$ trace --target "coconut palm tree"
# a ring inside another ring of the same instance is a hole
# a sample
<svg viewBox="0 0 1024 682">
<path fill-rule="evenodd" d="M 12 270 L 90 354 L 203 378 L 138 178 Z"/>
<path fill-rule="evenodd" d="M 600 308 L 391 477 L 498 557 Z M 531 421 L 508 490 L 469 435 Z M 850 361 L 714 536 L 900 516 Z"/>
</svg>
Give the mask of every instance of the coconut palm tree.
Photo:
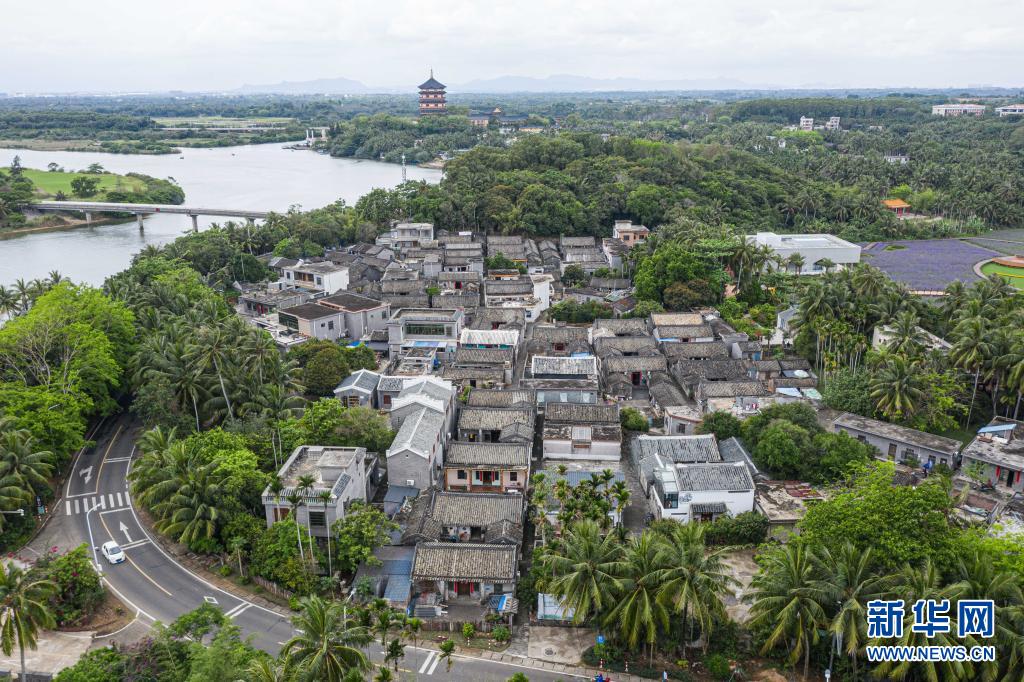
<svg viewBox="0 0 1024 682">
<path fill-rule="evenodd" d="M 286 661 L 282 662 L 266 657 L 257 657 L 250 665 L 246 672 L 246 682 L 289 682 L 294 679 L 292 672 Z"/>
<path fill-rule="evenodd" d="M 299 675 L 301 679 L 320 680 L 327 682 L 341 682 L 347 673 L 354 670 L 364 674 L 371 669 L 371 664 L 362 649 L 373 640 L 368 630 L 354 622 L 354 610 L 344 603 L 323 600 L 315 595 L 300 600 L 300 612 L 291 619 L 297 633 L 286 642 L 282 650 L 282 656 Z"/>
<path fill-rule="evenodd" d="M 301 525 L 298 519 L 298 512 L 299 508 L 302 504 L 302 497 L 294 489 L 285 497 L 292 509 L 292 517 L 296 525 L 296 530 L 298 547 L 300 551 L 300 556 L 305 562 L 305 554 L 301 538 L 300 529 Z M 312 562 L 312 555 L 310 559 Z"/>
<path fill-rule="evenodd" d="M 792 253 L 787 259 L 787 264 L 793 266 L 797 275 L 800 275 L 803 267 L 805 265 L 806 261 L 803 255 L 798 253 Z"/>
<path fill-rule="evenodd" d="M 231 402 L 225 382 L 225 365 L 229 357 L 229 350 L 233 341 L 220 326 L 216 324 L 200 330 L 198 339 L 199 343 L 192 349 L 191 355 L 201 368 L 213 367 L 221 389 L 221 393 L 226 406 L 229 421 L 235 420 Z"/>
<path fill-rule="evenodd" d="M 38 630 L 54 627 L 55 620 L 48 606 L 48 600 L 57 590 L 57 585 L 51 581 L 35 579 L 32 575 L 10 562 L 5 566 L 0 564 L 0 649 L 6 655 L 11 655 L 16 644 L 20 653 L 21 671 L 20 679 L 24 679 L 27 671 L 25 657 L 26 647 L 36 650 Z"/>
<path fill-rule="evenodd" d="M 893 318 L 890 327 L 890 339 L 887 346 L 890 351 L 909 357 L 917 355 L 925 345 L 927 338 L 920 326 L 920 318 L 911 310 L 902 310 Z"/>
<path fill-rule="evenodd" d="M 19 310 L 17 293 L 0 284 L 0 316 L 11 317 Z"/>
<path fill-rule="evenodd" d="M 752 601 L 750 627 L 765 629 L 768 633 L 760 652 L 764 654 L 780 646 L 788 650 L 787 661 L 794 669 L 799 661 L 803 658 L 803 678 L 807 680 L 811 650 L 819 641 L 820 629 L 828 625 L 828 617 L 816 597 L 813 555 L 800 543 L 791 543 L 765 555 L 761 571 L 751 582 L 752 591 L 748 597 Z"/>
<path fill-rule="evenodd" d="M 604 534 L 597 523 L 587 520 L 574 524 L 566 530 L 559 545 L 545 553 L 540 560 L 545 577 L 543 581 L 545 590 L 557 596 L 565 607 L 574 610 L 574 622 L 581 623 L 613 606 L 615 593 L 621 589 L 620 580 L 616 577 L 617 565 L 622 556 L 622 549 L 613 534 Z"/>
<path fill-rule="evenodd" d="M 692 523 L 675 527 L 660 547 L 662 568 L 658 578 L 661 584 L 659 595 L 659 600 L 681 616 L 683 628 L 689 625 L 690 641 L 693 637 L 693 629 L 695 624 L 703 634 L 705 651 L 716 620 L 725 620 L 724 597 L 737 582 L 728 572 L 724 563 L 724 549 L 707 552 L 704 542 L 704 526 Z"/>
<path fill-rule="evenodd" d="M 888 581 L 886 577 L 876 575 L 872 570 L 872 549 L 859 550 L 848 542 L 834 552 L 823 546 L 812 559 L 818 571 L 819 578 L 812 582 L 812 589 L 818 594 L 817 598 L 823 609 L 830 615 L 829 630 L 842 645 L 852 664 L 853 678 L 857 678 L 858 655 L 865 645 L 867 637 L 866 603 L 883 595 Z"/>
<path fill-rule="evenodd" d="M 969 587 L 964 581 L 943 586 L 941 573 L 929 557 L 918 567 L 906 565 L 892 578 L 892 594 L 909 606 L 920 600 L 948 600 L 952 603 L 968 592 Z M 874 669 L 874 675 L 882 679 L 903 680 L 963 680 L 974 679 L 974 668 L 970 663 L 958 661 L 948 661 L 943 663 L 927 662 L 883 662 Z M 877 644 L 914 647 L 923 646 L 954 646 L 958 644 L 954 625 L 950 633 L 937 632 L 933 634 L 914 632 L 915 615 L 910 607 L 904 612 L 904 624 L 902 636 L 892 639 L 878 640 Z"/>
<path fill-rule="evenodd" d="M 631 493 L 627 484 L 623 481 L 616 481 L 611 487 L 611 495 L 615 502 L 615 510 L 619 525 L 622 525 L 623 514 L 625 509 L 628 505 L 631 497 Z"/>
<path fill-rule="evenodd" d="M 0 416 L 0 481 L 17 483 L 22 488 L 22 498 L 25 504 L 31 504 L 35 493 L 49 486 L 48 478 L 53 472 L 53 453 L 37 449 L 34 439 L 28 430 L 16 428 L 12 420 Z"/>
<path fill-rule="evenodd" d="M 974 381 L 971 400 L 965 425 L 970 424 L 971 419 L 981 373 L 992 354 L 992 347 L 989 340 L 989 326 L 985 318 L 979 316 L 969 318 L 962 321 L 954 328 L 954 343 L 949 355 L 951 361 L 957 366 L 974 374 Z"/>
<path fill-rule="evenodd" d="M 911 417 L 917 412 L 924 395 L 924 390 L 919 363 L 908 359 L 901 355 L 886 354 L 880 361 L 879 367 L 872 377 L 869 385 L 870 395 L 875 401 L 878 411 L 888 419 L 899 420 Z"/>
<path fill-rule="evenodd" d="M 328 506 L 334 502 L 333 496 L 330 490 L 321 490 L 317 495 L 323 506 L 325 522 L 327 526 L 327 552 L 329 575 L 333 578 L 332 548 L 331 541 L 332 530 L 327 520 L 328 516 L 327 512 Z"/>
<path fill-rule="evenodd" d="M 616 576 L 620 585 L 616 593 L 616 604 L 604 619 L 605 626 L 618 629 L 620 635 L 630 649 L 634 649 L 642 641 L 652 661 L 658 629 L 668 630 L 669 614 L 664 601 L 658 599 L 661 584 L 659 579 L 665 567 L 663 555 L 658 541 L 652 533 L 644 533 L 629 542 L 621 561 L 616 564 Z"/>
<path fill-rule="evenodd" d="M 178 542 L 191 545 L 202 539 L 213 539 L 222 521 L 221 503 L 224 493 L 222 485 L 223 474 L 218 472 L 219 462 L 201 464 L 192 460 L 185 476 L 177 476 L 171 479 L 176 486 L 174 492 L 152 506 L 152 511 L 159 517 L 155 525 L 157 530 L 174 538 Z"/>
<path fill-rule="evenodd" d="M 297 486 L 299 494 L 306 498 L 311 497 L 317 481 L 316 477 L 310 474 L 306 474 L 299 477 L 297 481 Z M 307 512 L 307 534 L 310 552 L 309 553 L 311 559 L 314 555 L 311 527 L 311 517 Z"/>
</svg>

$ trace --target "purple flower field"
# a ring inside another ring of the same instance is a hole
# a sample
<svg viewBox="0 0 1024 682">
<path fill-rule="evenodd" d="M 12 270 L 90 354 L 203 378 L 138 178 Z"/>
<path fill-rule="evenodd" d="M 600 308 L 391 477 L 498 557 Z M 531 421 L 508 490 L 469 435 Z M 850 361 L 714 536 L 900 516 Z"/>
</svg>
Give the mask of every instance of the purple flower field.
<svg viewBox="0 0 1024 682">
<path fill-rule="evenodd" d="M 976 263 L 1001 254 L 988 249 L 955 239 L 939 239 L 872 243 L 871 248 L 862 251 L 862 261 L 880 269 L 895 281 L 905 283 L 913 290 L 942 290 L 953 280 L 960 280 L 968 283 L 979 279 L 973 268 Z M 903 249 L 885 250 L 889 245 L 902 245 Z"/>
</svg>

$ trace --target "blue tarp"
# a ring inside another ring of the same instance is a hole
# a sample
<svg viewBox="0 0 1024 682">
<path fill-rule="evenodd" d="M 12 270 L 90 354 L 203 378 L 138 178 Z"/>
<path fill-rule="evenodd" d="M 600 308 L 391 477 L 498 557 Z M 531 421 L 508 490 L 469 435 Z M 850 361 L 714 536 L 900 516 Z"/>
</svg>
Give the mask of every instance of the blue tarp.
<svg viewBox="0 0 1024 682">
<path fill-rule="evenodd" d="M 1016 425 L 1014 424 L 1000 424 L 998 425 L 993 425 L 984 427 L 978 430 L 978 434 L 999 432 L 1008 431 L 1014 429 Z"/>
</svg>

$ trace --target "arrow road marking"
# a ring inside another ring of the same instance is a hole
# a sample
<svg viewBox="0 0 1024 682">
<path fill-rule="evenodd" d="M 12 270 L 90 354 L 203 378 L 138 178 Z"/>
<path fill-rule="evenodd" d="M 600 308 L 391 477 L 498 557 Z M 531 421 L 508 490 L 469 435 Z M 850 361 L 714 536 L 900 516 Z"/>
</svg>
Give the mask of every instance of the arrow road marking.
<svg viewBox="0 0 1024 682">
<path fill-rule="evenodd" d="M 83 468 L 79 470 L 79 475 L 84 477 L 84 483 L 87 484 L 91 481 L 93 467 L 91 464 L 89 467 Z"/>
<path fill-rule="evenodd" d="M 119 523 L 119 529 L 125 536 L 127 543 L 131 543 L 132 541 L 130 537 L 128 532 L 128 528 L 124 522 Z"/>
</svg>

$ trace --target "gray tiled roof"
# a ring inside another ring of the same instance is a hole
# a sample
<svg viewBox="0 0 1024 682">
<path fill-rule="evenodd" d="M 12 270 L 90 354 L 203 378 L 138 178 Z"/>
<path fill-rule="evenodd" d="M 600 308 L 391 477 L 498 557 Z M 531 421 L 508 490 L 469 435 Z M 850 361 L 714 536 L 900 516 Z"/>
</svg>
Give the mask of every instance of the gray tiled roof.
<svg viewBox="0 0 1024 682">
<path fill-rule="evenodd" d="M 695 463 L 708 463 L 721 462 L 722 458 L 714 434 L 689 436 L 641 436 L 636 439 L 635 445 L 641 457 L 649 457 L 655 455 L 660 455 L 678 464 Z"/>
<path fill-rule="evenodd" d="M 652 401 L 662 408 L 672 406 L 686 405 L 690 402 L 676 384 L 671 380 L 663 380 L 656 382 L 652 381 L 649 388 L 650 396 Z"/>
<path fill-rule="evenodd" d="M 584 424 L 610 423 L 619 424 L 619 409 L 617 404 L 607 405 L 564 403 L 553 403 L 546 406 L 545 413 L 545 422 L 566 422 Z"/>
<path fill-rule="evenodd" d="M 355 388 L 360 389 L 365 392 L 371 392 L 377 389 L 381 375 L 368 370 L 359 370 L 345 378 L 335 391 L 342 391 Z"/>
<path fill-rule="evenodd" d="M 715 381 L 713 382 L 702 382 L 697 386 L 696 395 L 699 400 L 711 398 L 746 397 L 756 397 L 770 395 L 763 381 Z"/>
<path fill-rule="evenodd" d="M 524 468 L 529 466 L 531 447 L 529 443 L 488 443 L 455 441 L 450 444 L 445 455 L 445 466 L 451 467 L 462 466 L 486 466 L 516 468 Z"/>
<path fill-rule="evenodd" d="M 477 581 L 508 583 L 515 583 L 517 570 L 517 547 L 513 545 L 497 544 L 455 543 L 432 543 L 418 544 L 413 562 L 412 579 L 419 580 Z"/>
<path fill-rule="evenodd" d="M 667 361 L 663 355 L 634 356 L 621 356 L 613 355 L 602 359 L 602 366 L 606 374 L 644 371 L 649 372 L 662 372 L 667 371 Z"/>
<path fill-rule="evenodd" d="M 339 292 L 319 300 L 323 303 L 331 304 L 347 311 L 356 312 L 363 311 L 383 306 L 383 301 L 365 296 L 348 292 Z"/>
<path fill-rule="evenodd" d="M 723 502 L 705 502 L 703 503 L 695 503 L 691 504 L 691 514 L 724 514 L 727 510 L 726 504 Z"/>
<path fill-rule="evenodd" d="M 865 417 L 851 413 L 843 413 L 833 421 L 833 426 L 836 431 L 843 427 L 889 439 L 914 445 L 931 450 L 955 455 L 960 449 L 961 443 L 957 440 L 924 432 L 906 427 Z"/>
<path fill-rule="evenodd" d="M 725 359 L 730 356 L 728 347 L 720 341 L 712 341 L 710 342 L 701 342 L 679 343 L 674 342 L 662 344 L 662 350 L 668 358 L 694 358 Z"/>
<path fill-rule="evenodd" d="M 568 343 L 574 341 L 589 341 L 589 329 L 584 327 L 540 325 L 533 328 L 532 341 L 548 344 L 557 343 Z"/>
<path fill-rule="evenodd" d="M 512 407 L 528 405 L 533 408 L 536 404 L 536 391 L 527 389 L 503 390 L 494 390 L 476 389 L 471 391 L 468 397 L 467 404 L 474 407 Z"/>
<path fill-rule="evenodd" d="M 458 367 L 447 366 L 442 370 L 442 377 L 447 380 L 456 381 L 473 379 L 491 381 L 499 383 L 503 383 L 504 379 L 504 369 L 500 367 L 490 366 Z"/>
<path fill-rule="evenodd" d="M 382 376 L 378 385 L 378 390 L 385 392 L 394 392 L 401 391 L 405 384 L 407 378 L 392 376 Z"/>
<path fill-rule="evenodd" d="M 657 331 L 658 337 L 663 339 L 674 338 L 714 338 L 714 333 L 709 325 L 674 325 L 672 326 L 658 326 Z"/>
<path fill-rule="evenodd" d="M 480 407 L 464 407 L 460 412 L 458 422 L 458 429 L 475 430 L 479 429 L 488 430 L 499 430 L 513 424 L 523 424 L 528 426 L 532 429 L 534 422 L 535 410 L 531 408 L 509 408 L 499 409 Z"/>
<path fill-rule="evenodd" d="M 627 289 L 631 287 L 631 281 L 627 278 L 606 278 L 592 277 L 589 284 L 591 288 L 606 290 L 616 290 Z"/>
<path fill-rule="evenodd" d="M 471 493 L 434 491 L 430 515 L 443 526 L 459 526 L 482 527 L 503 520 L 522 523 L 525 508 L 525 499 L 523 495 L 512 493 Z"/>
<path fill-rule="evenodd" d="M 444 428 L 445 415 L 425 407 L 421 408 L 404 419 L 388 451 L 395 452 L 407 449 L 424 457 L 428 457 L 432 447 L 438 439 L 440 431 Z"/>
<path fill-rule="evenodd" d="M 513 326 L 522 327 L 525 323 L 525 311 L 521 308 L 481 308 L 473 314 L 472 322 L 466 326 L 473 329 L 491 329 L 494 323 L 500 326 Z"/>
<path fill-rule="evenodd" d="M 600 357 L 606 357 L 612 355 L 632 354 L 651 355 L 660 355 L 657 341 L 653 337 L 644 335 L 636 336 L 615 336 L 599 337 L 594 340 L 595 353 Z"/>
<path fill-rule="evenodd" d="M 568 375 L 585 376 L 597 373 L 595 356 L 569 357 L 541 356 L 533 356 L 531 363 L 531 370 L 534 375 Z"/>
<path fill-rule="evenodd" d="M 512 349 L 490 348 L 473 348 L 459 347 L 456 351 L 454 362 L 457 365 L 465 365 L 470 364 L 479 365 L 483 364 L 492 365 L 500 365 L 511 364 L 514 359 L 514 352 Z"/>
<path fill-rule="evenodd" d="M 484 281 L 484 290 L 485 296 L 533 295 L 534 289 L 533 281 L 527 279 L 511 280 L 489 281 Z"/>
<path fill-rule="evenodd" d="M 609 318 L 594 320 L 593 327 L 596 333 L 602 330 L 608 331 L 616 335 L 638 336 L 647 334 L 647 326 L 645 320 L 637 318 Z"/>
<path fill-rule="evenodd" d="M 677 467 L 678 477 L 682 491 L 728 490 L 732 491 L 747 490 L 753 490 L 755 486 L 752 478 L 746 466 L 741 464 L 723 463 L 716 464 L 684 464 Z"/>
</svg>

